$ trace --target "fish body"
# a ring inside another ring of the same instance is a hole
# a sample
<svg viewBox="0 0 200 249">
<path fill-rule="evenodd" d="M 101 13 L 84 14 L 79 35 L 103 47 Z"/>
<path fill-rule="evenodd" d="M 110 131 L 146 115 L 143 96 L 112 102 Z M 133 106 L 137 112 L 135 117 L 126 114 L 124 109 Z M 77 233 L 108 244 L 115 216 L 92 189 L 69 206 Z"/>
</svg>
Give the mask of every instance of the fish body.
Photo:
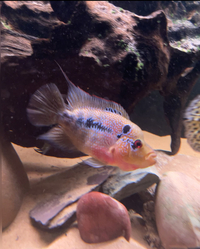
<svg viewBox="0 0 200 249">
<path fill-rule="evenodd" d="M 185 128 L 185 135 L 190 146 L 196 151 L 200 152 L 200 95 L 199 95 L 193 99 L 188 106 L 185 111 L 184 116 L 184 121 L 183 121 Z"/>
<path fill-rule="evenodd" d="M 128 171 L 153 165 L 156 161 L 155 159 L 156 155 L 152 148 L 144 141 L 142 130 L 135 124 L 131 122 L 128 115 L 122 106 L 114 102 L 102 99 L 98 97 L 90 95 L 74 85 L 67 77 L 60 67 L 68 83 L 68 91 L 67 100 L 68 104 L 66 104 L 59 90 L 55 84 L 50 84 L 42 86 L 31 98 L 27 110 L 27 114 L 30 122 L 36 126 L 46 126 L 55 125 L 50 131 L 38 137 L 53 145 L 65 150 L 78 150 L 93 158 L 87 160 L 88 164 L 94 167 L 106 165 L 116 166 L 125 171 Z"/>
</svg>

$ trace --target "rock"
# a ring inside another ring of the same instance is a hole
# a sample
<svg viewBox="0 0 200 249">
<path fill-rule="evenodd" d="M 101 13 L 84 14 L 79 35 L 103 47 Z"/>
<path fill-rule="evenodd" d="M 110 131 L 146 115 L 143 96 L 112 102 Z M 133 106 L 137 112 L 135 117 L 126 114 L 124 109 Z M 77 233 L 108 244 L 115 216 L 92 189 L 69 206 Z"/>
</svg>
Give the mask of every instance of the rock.
<svg viewBox="0 0 200 249">
<path fill-rule="evenodd" d="M 22 36 L 25 34 L 29 36 L 29 38 L 35 39 L 36 37 L 41 38 L 48 38 L 50 35 L 50 27 L 51 25 L 55 26 L 58 25 L 58 21 L 53 11 L 49 2 L 36 1 L 26 2 L 18 1 L 20 2 L 3 2 L 1 8 L 2 12 L 2 16 L 6 17 L 8 18 L 7 22 L 3 17 L 2 19 L 2 23 L 4 27 L 11 31 L 15 30 L 20 32 Z M 6 52 L 8 53 L 12 51 L 12 46 L 11 50 Z"/>
<path fill-rule="evenodd" d="M 143 169 L 139 169 L 129 172 L 125 172 L 121 170 L 120 170 L 115 174 L 109 177 L 105 183 L 103 183 L 102 187 L 102 191 L 105 193 L 118 200 L 121 200 L 136 193 L 140 192 L 144 190 L 154 184 L 159 182 L 159 174 L 155 167 L 154 166 Z"/>
<path fill-rule="evenodd" d="M 95 189 L 97 189 L 100 184 L 106 180 L 113 171 L 113 167 L 107 166 L 100 168 L 93 168 L 89 166 L 82 164 L 78 164 L 73 167 L 62 172 L 48 177 L 44 180 L 36 185 L 33 192 L 32 190 L 32 195 L 37 198 L 37 203 L 35 207 L 30 211 L 30 217 L 34 224 L 38 227 L 45 229 L 53 229 L 58 228 L 61 226 L 67 226 L 71 225 L 74 220 L 75 216 L 76 206 L 76 201 L 83 195 Z M 41 189 L 44 191 L 41 194 Z"/>
<path fill-rule="evenodd" d="M 195 25 L 198 25 L 200 22 L 200 16 L 199 12 L 197 12 L 191 17 L 190 22 L 191 22 Z"/>
<path fill-rule="evenodd" d="M 199 52 L 200 42 L 198 37 L 199 33 L 199 22 L 194 24 L 187 20 L 181 20 L 181 24 L 172 20 L 168 22 L 171 14 L 177 17 L 182 17 L 185 12 L 190 13 L 189 9 L 200 6 L 198 2 L 190 4 L 184 3 L 173 3 L 167 4 L 160 2 L 147 5 L 146 12 L 138 12 L 141 3 L 137 1 L 134 8 L 137 14 L 150 14 L 146 16 L 140 16 L 104 1 L 76 1 L 72 3 L 68 1 L 34 2 L 21 2 L 1 1 L 1 8 L 2 42 L 1 40 L 2 62 L 1 70 L 2 74 L 2 117 L 5 128 L 11 141 L 24 146 L 41 146 L 36 138 L 44 128 L 37 129 L 28 122 L 25 109 L 31 94 L 43 84 L 52 82 L 56 83 L 63 94 L 67 92 L 66 86 L 63 82 L 63 77 L 53 60 L 58 61 L 73 82 L 91 94 L 95 94 L 109 99 L 119 103 L 131 114 L 136 104 L 151 91 L 158 90 L 164 98 L 164 113 L 169 122 L 172 132 L 172 142 L 171 147 L 173 155 L 179 150 L 182 125 L 182 114 L 189 94 L 200 74 L 199 67 L 200 54 Z M 182 73 L 190 66 L 194 66 L 193 70 L 183 78 Z M 148 123 L 145 119 L 143 129 L 148 130 Z M 188 37 L 182 31 L 185 24 Z M 23 131 L 23 140 L 20 136 Z"/>
<path fill-rule="evenodd" d="M 12 145 L 5 137 L 1 131 L 0 134 L 0 144 L 1 164 L 0 166 L 2 170 L 2 183 L 1 187 L 2 199 L 2 225 L 3 229 L 10 225 L 16 216 L 19 210 L 23 200 L 25 194 L 29 188 L 29 183 L 28 178 L 19 157 L 18 156 Z"/>
<path fill-rule="evenodd" d="M 178 154 L 174 156 L 170 156 L 166 155 L 166 153 L 157 151 L 157 162 L 155 165 L 156 168 L 159 173 L 157 174 L 161 175 L 166 172 L 169 171 L 174 171 L 183 173 L 194 179 L 198 180 L 200 183 L 200 171 L 199 167 L 200 163 L 200 158 L 196 156 L 186 155 L 182 154 Z"/>
<path fill-rule="evenodd" d="M 60 228 L 62 225 L 62 227 L 66 227 L 68 228 L 76 219 L 76 214 L 77 202 L 75 202 L 70 205 L 66 207 L 62 210 L 59 213 L 59 214 L 54 217 L 50 220 L 49 221 L 48 228 L 51 229 Z"/>
<path fill-rule="evenodd" d="M 145 202 L 143 206 L 142 216 L 145 223 L 145 231 L 144 240 L 148 242 L 149 245 L 153 248 L 155 248 L 164 249 L 162 245 L 162 243 L 159 237 L 156 226 L 155 214 L 154 201 L 152 200 Z"/>
<path fill-rule="evenodd" d="M 130 1 L 108 1 L 113 4 L 115 4 L 114 5 L 129 11 L 133 12 L 138 15 L 145 16 L 149 15 L 153 12 L 158 10 L 159 9 L 160 1 L 153 1 L 155 2 L 149 1 Z"/>
<path fill-rule="evenodd" d="M 116 199 L 121 200 L 135 193 L 140 192 L 155 183 L 159 183 L 159 174 L 154 166 L 147 169 L 140 169 L 130 172 L 125 172 L 114 167 L 106 166 L 98 169 L 83 164 L 74 166 L 73 168 L 49 177 L 38 184 L 32 194 L 37 197 L 37 204 L 30 212 L 30 216 L 35 225 L 45 229 L 53 229 L 62 226 L 68 227 L 74 220 L 76 212 L 76 202 L 85 194 L 100 187 L 102 191 Z M 41 188 L 45 190 L 43 193 L 39 193 Z M 72 180 L 76 178 L 75 182 Z"/>
<path fill-rule="evenodd" d="M 200 246 L 200 190 L 200 184 L 196 179 L 179 172 L 169 172 L 165 173 L 157 188 L 157 192 L 155 206 L 156 223 L 160 238 L 163 244 L 166 249 L 171 248 L 175 248 L 196 247 Z"/>
<path fill-rule="evenodd" d="M 90 192 L 79 199 L 77 206 L 77 216 L 78 226 L 81 237 L 85 242 L 90 243 L 98 243 L 108 241 L 116 238 L 123 235 L 128 242 L 130 238 L 131 228 L 131 224 L 127 209 L 121 203 L 107 195 L 97 192 Z"/>
<path fill-rule="evenodd" d="M 165 13 L 169 19 L 181 19 L 195 15 L 195 13 L 199 11 L 200 7 L 199 2 L 194 2 L 196 1 L 190 2 L 189 1 L 185 2 L 181 1 L 177 2 L 173 2 L 153 1 L 133 1 L 135 2 L 127 1 L 108 1 L 115 5 L 129 11 L 133 12 L 138 15 L 145 16 L 149 15 L 153 12 L 162 9 Z"/>
</svg>

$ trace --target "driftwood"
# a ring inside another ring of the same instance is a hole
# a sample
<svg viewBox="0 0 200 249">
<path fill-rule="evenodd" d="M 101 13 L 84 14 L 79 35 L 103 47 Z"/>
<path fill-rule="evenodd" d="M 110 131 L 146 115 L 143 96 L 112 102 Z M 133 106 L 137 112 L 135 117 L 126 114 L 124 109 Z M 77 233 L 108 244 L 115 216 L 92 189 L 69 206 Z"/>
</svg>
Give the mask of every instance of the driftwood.
<svg viewBox="0 0 200 249">
<path fill-rule="evenodd" d="M 132 6 L 131 12 L 104 1 L 97 1 L 65 2 L 61 1 L 43 2 L 19 2 L 3 1 L 1 5 L 1 44 L 2 118 L 5 129 L 11 141 L 23 146 L 42 146 L 36 139 L 37 135 L 43 131 L 34 127 L 28 122 L 25 111 L 31 94 L 43 84 L 52 82 L 56 83 L 62 93 L 67 94 L 67 88 L 62 75 L 53 60 L 57 60 L 71 80 L 87 92 L 111 99 L 121 104 L 131 114 L 136 104 L 153 90 L 158 90 L 164 98 L 163 110 L 171 128 L 171 134 L 172 140 L 171 144 L 172 154 L 176 154 L 179 148 L 182 125 L 182 114 L 188 97 L 200 74 L 200 46 L 199 31 L 200 24 L 198 11 L 200 2 L 171 2 L 167 4 L 161 1 L 147 6 L 148 13 L 139 13 L 139 1 Z M 191 67 L 190 73 L 187 67 Z"/>
</svg>

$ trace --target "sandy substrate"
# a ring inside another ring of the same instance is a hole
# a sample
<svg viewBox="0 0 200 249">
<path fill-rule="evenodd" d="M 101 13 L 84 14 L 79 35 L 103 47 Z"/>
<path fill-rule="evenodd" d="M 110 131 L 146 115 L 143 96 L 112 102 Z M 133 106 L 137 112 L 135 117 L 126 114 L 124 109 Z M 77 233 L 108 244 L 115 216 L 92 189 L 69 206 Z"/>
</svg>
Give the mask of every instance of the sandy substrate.
<svg viewBox="0 0 200 249">
<path fill-rule="evenodd" d="M 146 241 L 144 241 L 145 228 L 138 222 L 132 222 L 132 235 L 130 241 L 128 242 L 122 237 L 106 243 L 96 244 L 88 244 L 82 241 L 80 237 L 76 222 L 72 225 L 70 229 L 62 229 L 57 232 L 52 233 L 52 232 L 43 231 L 33 226 L 29 217 L 29 211 L 37 204 L 37 198 L 33 197 L 29 192 L 25 198 L 18 214 L 14 221 L 2 234 L 2 249 L 38 249 L 43 248 L 52 249 L 65 248 L 72 249 L 77 249 L 81 248 L 86 249 L 107 248 L 111 249 L 124 248 L 133 248 L 137 249 L 144 248 L 150 248 Z M 78 159 L 68 159 L 49 157 L 37 153 L 31 148 L 23 148 L 14 144 L 14 146 L 23 163 L 29 178 L 31 189 L 34 189 L 35 184 L 48 176 L 61 171 L 81 161 Z M 192 150 L 187 143 L 186 139 L 182 139 L 179 154 L 171 160 L 175 162 L 174 165 L 173 170 L 179 170 L 188 173 L 188 166 L 192 166 L 192 174 L 200 178 L 200 154 Z M 170 150 L 170 136 L 161 137 L 145 132 L 145 140 L 155 149 Z M 183 167 L 184 166 L 178 162 L 181 160 L 181 154 L 188 155 L 187 166 Z M 161 169 L 161 172 L 168 170 L 171 170 L 171 161 L 167 166 Z"/>
</svg>

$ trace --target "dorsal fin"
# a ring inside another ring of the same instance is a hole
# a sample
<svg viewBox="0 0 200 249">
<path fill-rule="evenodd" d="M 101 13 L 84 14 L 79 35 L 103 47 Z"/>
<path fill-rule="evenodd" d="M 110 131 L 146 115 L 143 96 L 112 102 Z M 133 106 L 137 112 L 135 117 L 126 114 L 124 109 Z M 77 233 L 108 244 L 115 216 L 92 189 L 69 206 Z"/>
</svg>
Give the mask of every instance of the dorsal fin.
<svg viewBox="0 0 200 249">
<path fill-rule="evenodd" d="M 71 110 L 81 108 L 95 108 L 118 114 L 130 120 L 129 116 L 122 106 L 112 101 L 106 100 L 102 98 L 92 95 L 92 96 L 73 84 L 68 78 L 62 69 L 60 65 L 56 62 L 64 76 L 68 84 L 68 90 L 67 99 L 69 106 L 67 107 Z"/>
</svg>

